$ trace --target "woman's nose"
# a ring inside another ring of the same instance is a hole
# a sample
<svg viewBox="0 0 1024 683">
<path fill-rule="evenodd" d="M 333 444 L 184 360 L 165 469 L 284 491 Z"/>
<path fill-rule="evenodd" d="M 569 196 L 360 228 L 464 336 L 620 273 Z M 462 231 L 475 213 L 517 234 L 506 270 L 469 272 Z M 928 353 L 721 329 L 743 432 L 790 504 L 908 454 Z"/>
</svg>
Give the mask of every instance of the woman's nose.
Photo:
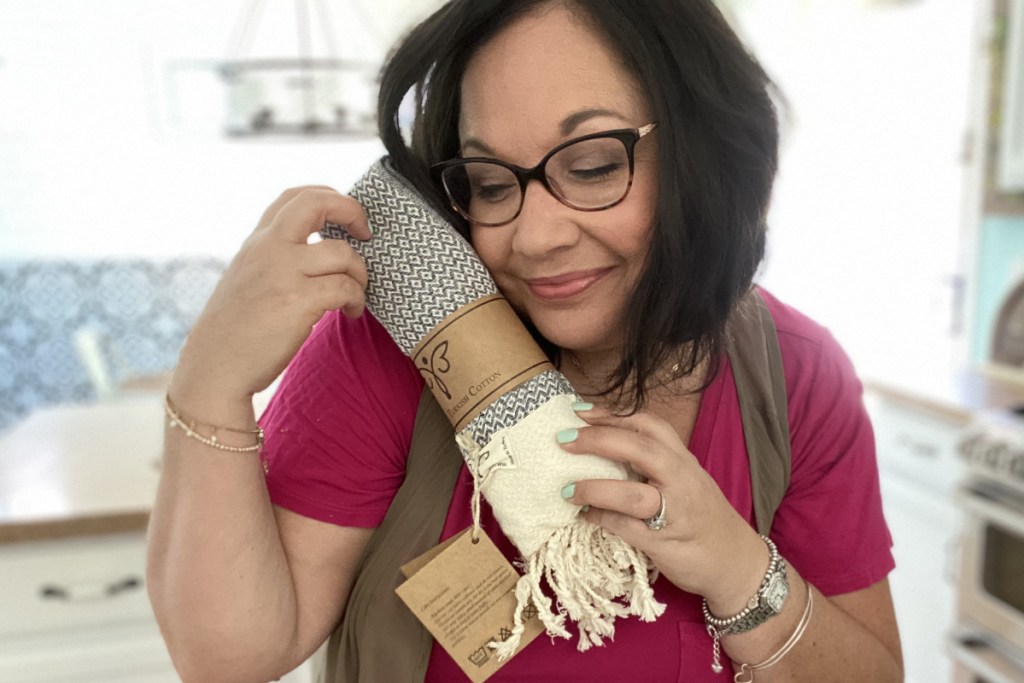
<svg viewBox="0 0 1024 683">
<path fill-rule="evenodd" d="M 519 215 L 514 222 L 515 232 L 512 245 L 513 250 L 523 255 L 532 257 L 541 256 L 553 250 L 571 246 L 578 240 L 579 229 L 575 221 L 577 211 L 563 204 L 538 181 L 532 181 L 527 184 L 524 196 L 523 205 Z"/>
</svg>

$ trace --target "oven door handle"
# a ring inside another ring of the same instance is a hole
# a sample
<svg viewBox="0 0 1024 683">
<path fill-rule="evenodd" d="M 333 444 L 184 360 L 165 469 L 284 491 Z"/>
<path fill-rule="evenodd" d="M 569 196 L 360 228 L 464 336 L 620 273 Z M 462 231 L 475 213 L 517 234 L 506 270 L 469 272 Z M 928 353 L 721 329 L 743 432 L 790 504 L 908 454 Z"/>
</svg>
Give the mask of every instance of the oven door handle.
<svg viewBox="0 0 1024 683">
<path fill-rule="evenodd" d="M 1015 668 L 1004 655 L 990 645 L 983 637 L 968 633 L 955 634 L 950 645 L 950 654 L 957 663 L 968 670 L 971 681 L 980 680 L 979 676 L 989 683 L 1014 683 L 1020 680 L 1016 675 Z"/>
<path fill-rule="evenodd" d="M 973 490 L 966 490 L 960 492 L 959 499 L 964 510 L 969 513 L 991 521 L 1024 537 L 1024 512 L 1014 500 L 997 498 L 985 492 Z"/>
</svg>

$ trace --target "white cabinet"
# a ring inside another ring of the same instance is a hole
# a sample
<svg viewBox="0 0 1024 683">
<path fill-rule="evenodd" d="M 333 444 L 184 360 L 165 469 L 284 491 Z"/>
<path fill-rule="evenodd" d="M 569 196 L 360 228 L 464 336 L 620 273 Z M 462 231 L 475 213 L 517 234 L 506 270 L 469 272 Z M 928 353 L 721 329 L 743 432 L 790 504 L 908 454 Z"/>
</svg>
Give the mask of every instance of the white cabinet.
<svg viewBox="0 0 1024 683">
<path fill-rule="evenodd" d="M 145 587 L 145 538 L 141 532 L 49 541 L 0 544 L 0 667 L 0 681 L 7 683 L 101 682 L 105 683 L 178 682 L 151 611 Z"/>
<path fill-rule="evenodd" d="M 949 655 L 948 636 L 955 623 L 955 559 L 959 525 L 953 493 L 963 470 L 955 450 L 961 428 L 961 422 L 927 411 L 880 399 L 869 404 L 875 428 L 885 515 L 894 540 L 895 569 L 889 578 L 901 636 L 907 683 L 943 683 L 952 680 L 952 665 Z"/>
<path fill-rule="evenodd" d="M 60 405 L 39 410 L 0 438 L 0 683 L 175 683 L 179 681 L 155 621 L 145 587 L 146 540 L 142 528 L 156 491 L 164 425 L 161 395 L 130 397 L 84 405 Z M 315 667 L 309 661 L 279 680 L 288 683 L 312 683 Z M 90 533 L 53 540 L 28 540 L 58 533 Z M 268 401 L 272 388 L 256 400 L 261 409 Z"/>
<path fill-rule="evenodd" d="M 0 683 L 179 683 L 157 625 L 145 590 L 145 533 L 135 532 L 46 541 L 0 544 Z M 284 683 L 313 683 L 315 674 L 315 658 L 280 679 Z"/>
<path fill-rule="evenodd" d="M 948 636 L 955 622 L 955 588 L 951 580 L 954 563 L 956 515 L 951 506 L 930 495 L 921 493 L 917 487 L 905 485 L 895 478 L 883 476 L 882 489 L 886 518 L 893 536 L 896 568 L 889 578 L 901 636 L 907 683 L 949 682 L 951 669 L 947 644 Z"/>
</svg>

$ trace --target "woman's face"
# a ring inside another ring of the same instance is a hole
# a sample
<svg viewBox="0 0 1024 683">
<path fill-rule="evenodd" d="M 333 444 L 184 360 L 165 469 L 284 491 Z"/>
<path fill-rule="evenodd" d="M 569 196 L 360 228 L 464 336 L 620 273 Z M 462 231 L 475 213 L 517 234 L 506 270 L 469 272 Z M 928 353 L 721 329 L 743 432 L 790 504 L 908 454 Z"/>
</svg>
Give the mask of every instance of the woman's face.
<svg viewBox="0 0 1024 683">
<path fill-rule="evenodd" d="M 610 350 L 621 344 L 622 317 L 626 303 L 643 268 L 652 228 L 656 199 L 654 134 L 640 140 L 635 149 L 635 172 L 631 191 L 620 204 L 599 212 L 580 212 L 561 203 L 538 182 L 529 182 L 520 216 L 501 227 L 472 227 L 472 242 L 504 295 L 533 322 L 543 336 L 559 346 L 582 351 Z M 463 156 L 493 157 L 524 167 L 532 167 L 559 143 L 587 134 L 622 128 L 637 128 L 652 122 L 650 111 L 638 85 L 602 37 L 560 5 L 525 16 L 482 47 L 469 63 L 463 79 L 460 130 Z"/>
</svg>

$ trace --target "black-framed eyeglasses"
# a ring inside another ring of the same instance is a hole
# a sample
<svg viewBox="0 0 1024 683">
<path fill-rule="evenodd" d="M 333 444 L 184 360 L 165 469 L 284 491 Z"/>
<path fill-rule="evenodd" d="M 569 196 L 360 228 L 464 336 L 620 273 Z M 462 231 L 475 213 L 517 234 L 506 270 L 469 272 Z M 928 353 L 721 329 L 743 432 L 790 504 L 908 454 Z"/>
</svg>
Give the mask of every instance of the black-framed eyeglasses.
<svg viewBox="0 0 1024 683">
<path fill-rule="evenodd" d="M 533 168 L 524 168 L 496 159 L 483 157 L 457 158 L 431 166 L 432 173 L 443 187 L 455 211 L 474 224 L 490 227 L 501 226 L 514 220 L 521 212 L 528 183 L 536 179 L 563 204 L 581 211 L 599 211 L 613 207 L 624 200 L 632 185 L 634 170 L 634 149 L 638 141 L 656 128 L 656 122 L 634 129 L 619 129 L 591 134 L 567 141 L 554 148 Z"/>
</svg>

